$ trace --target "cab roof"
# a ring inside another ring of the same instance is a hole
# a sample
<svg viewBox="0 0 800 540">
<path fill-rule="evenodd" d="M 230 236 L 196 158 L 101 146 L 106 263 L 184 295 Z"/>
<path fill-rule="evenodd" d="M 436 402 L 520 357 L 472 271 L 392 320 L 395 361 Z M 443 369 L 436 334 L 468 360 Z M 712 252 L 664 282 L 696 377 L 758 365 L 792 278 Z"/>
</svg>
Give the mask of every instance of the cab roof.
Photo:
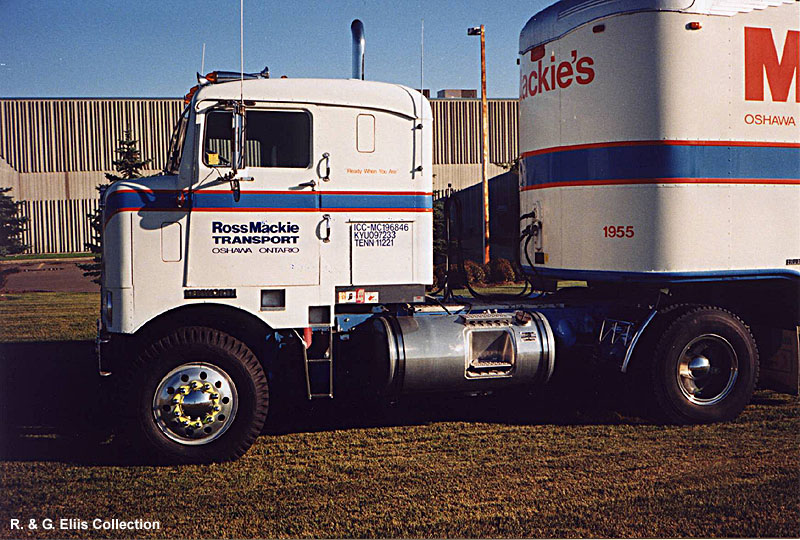
<svg viewBox="0 0 800 540">
<path fill-rule="evenodd" d="M 422 113 L 426 119 L 431 117 L 430 106 L 418 91 L 397 84 L 351 79 L 303 79 L 281 78 L 279 79 L 257 79 L 214 83 L 203 86 L 198 90 L 195 96 L 196 103 L 206 100 L 216 101 L 223 100 L 239 100 L 241 96 L 246 101 L 344 106 L 387 111 L 413 118 L 421 117 L 419 110 L 422 102 Z"/>
</svg>

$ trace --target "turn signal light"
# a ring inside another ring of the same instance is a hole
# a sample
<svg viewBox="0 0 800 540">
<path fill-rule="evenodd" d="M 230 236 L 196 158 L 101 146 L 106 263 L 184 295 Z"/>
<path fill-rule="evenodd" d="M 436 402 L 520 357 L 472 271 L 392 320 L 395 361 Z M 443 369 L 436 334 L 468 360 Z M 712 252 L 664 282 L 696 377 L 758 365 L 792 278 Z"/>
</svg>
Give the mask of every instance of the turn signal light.
<svg viewBox="0 0 800 540">
<path fill-rule="evenodd" d="M 184 97 L 184 105 L 188 105 L 190 102 L 193 96 L 197 91 L 199 87 L 198 85 L 194 85 Z"/>
<path fill-rule="evenodd" d="M 531 51 L 531 61 L 534 62 L 538 60 L 543 58 L 545 54 L 545 49 L 544 45 L 540 45 L 535 47 Z"/>
</svg>

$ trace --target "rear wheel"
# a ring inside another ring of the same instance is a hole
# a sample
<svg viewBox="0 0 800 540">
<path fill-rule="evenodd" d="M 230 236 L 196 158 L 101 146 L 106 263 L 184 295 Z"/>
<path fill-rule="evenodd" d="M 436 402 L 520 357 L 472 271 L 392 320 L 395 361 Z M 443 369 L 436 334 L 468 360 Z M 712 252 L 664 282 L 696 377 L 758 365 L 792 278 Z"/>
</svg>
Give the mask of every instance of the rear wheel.
<svg viewBox="0 0 800 540">
<path fill-rule="evenodd" d="M 266 377 L 256 357 L 244 343 L 225 333 L 205 327 L 189 327 L 180 329 L 148 346 L 133 364 L 131 373 L 124 381 L 128 391 L 134 395 L 128 427 L 134 441 L 156 457 L 171 462 L 205 462 L 233 460 L 244 454 L 261 432 L 267 413 L 269 397 Z"/>
<path fill-rule="evenodd" d="M 655 401 L 667 420 L 678 423 L 705 423 L 734 419 L 749 402 L 756 384 L 758 375 L 758 353 L 755 341 L 747 326 L 736 316 L 720 308 L 701 307 L 690 310 L 676 318 L 666 329 L 656 349 L 651 379 Z"/>
</svg>

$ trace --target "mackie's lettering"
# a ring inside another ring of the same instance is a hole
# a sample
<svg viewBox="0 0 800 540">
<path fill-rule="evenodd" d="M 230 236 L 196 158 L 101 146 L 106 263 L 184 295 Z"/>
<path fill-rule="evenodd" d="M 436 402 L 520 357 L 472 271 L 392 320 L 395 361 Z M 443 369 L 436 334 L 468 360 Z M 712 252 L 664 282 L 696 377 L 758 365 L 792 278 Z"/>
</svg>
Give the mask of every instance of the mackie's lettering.
<svg viewBox="0 0 800 540">
<path fill-rule="evenodd" d="M 565 89 L 571 86 L 573 82 L 580 85 L 588 85 L 595 79 L 595 72 L 593 68 L 594 62 L 593 58 L 586 56 L 578 58 L 577 50 L 572 50 L 570 60 L 558 62 L 555 57 L 551 57 L 549 64 L 545 64 L 541 59 L 535 64 L 535 68 L 527 75 L 522 75 L 520 98 L 525 99 L 559 88 Z"/>
</svg>

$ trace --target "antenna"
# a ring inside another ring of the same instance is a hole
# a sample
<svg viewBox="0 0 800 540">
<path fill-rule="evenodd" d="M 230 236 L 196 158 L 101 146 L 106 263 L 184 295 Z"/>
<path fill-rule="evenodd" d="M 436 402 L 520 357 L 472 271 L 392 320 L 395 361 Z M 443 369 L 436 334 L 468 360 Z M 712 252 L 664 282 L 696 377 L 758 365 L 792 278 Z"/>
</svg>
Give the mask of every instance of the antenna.
<svg viewBox="0 0 800 540">
<path fill-rule="evenodd" d="M 424 133 L 423 124 L 423 101 L 424 97 L 423 93 L 424 85 L 424 17 L 421 20 L 421 40 L 420 63 L 420 80 L 419 113 L 420 121 L 419 125 L 420 129 L 420 165 L 423 165 L 422 161 L 423 161 L 425 154 L 423 142 Z"/>
<path fill-rule="evenodd" d="M 240 101 L 244 102 L 243 101 L 243 84 L 244 76 L 243 67 L 244 63 L 243 52 L 243 6 L 244 0 L 240 0 L 240 77 Z"/>
<path fill-rule="evenodd" d="M 202 46 L 201 68 L 200 73 L 203 74 L 205 73 L 204 65 L 205 61 L 205 57 L 206 43 L 204 42 Z"/>
<path fill-rule="evenodd" d="M 422 95 L 423 90 L 424 86 L 424 17 L 421 21 L 421 41 L 420 64 L 420 94 Z M 420 97 L 420 111 L 422 107 L 422 100 Z"/>
</svg>

